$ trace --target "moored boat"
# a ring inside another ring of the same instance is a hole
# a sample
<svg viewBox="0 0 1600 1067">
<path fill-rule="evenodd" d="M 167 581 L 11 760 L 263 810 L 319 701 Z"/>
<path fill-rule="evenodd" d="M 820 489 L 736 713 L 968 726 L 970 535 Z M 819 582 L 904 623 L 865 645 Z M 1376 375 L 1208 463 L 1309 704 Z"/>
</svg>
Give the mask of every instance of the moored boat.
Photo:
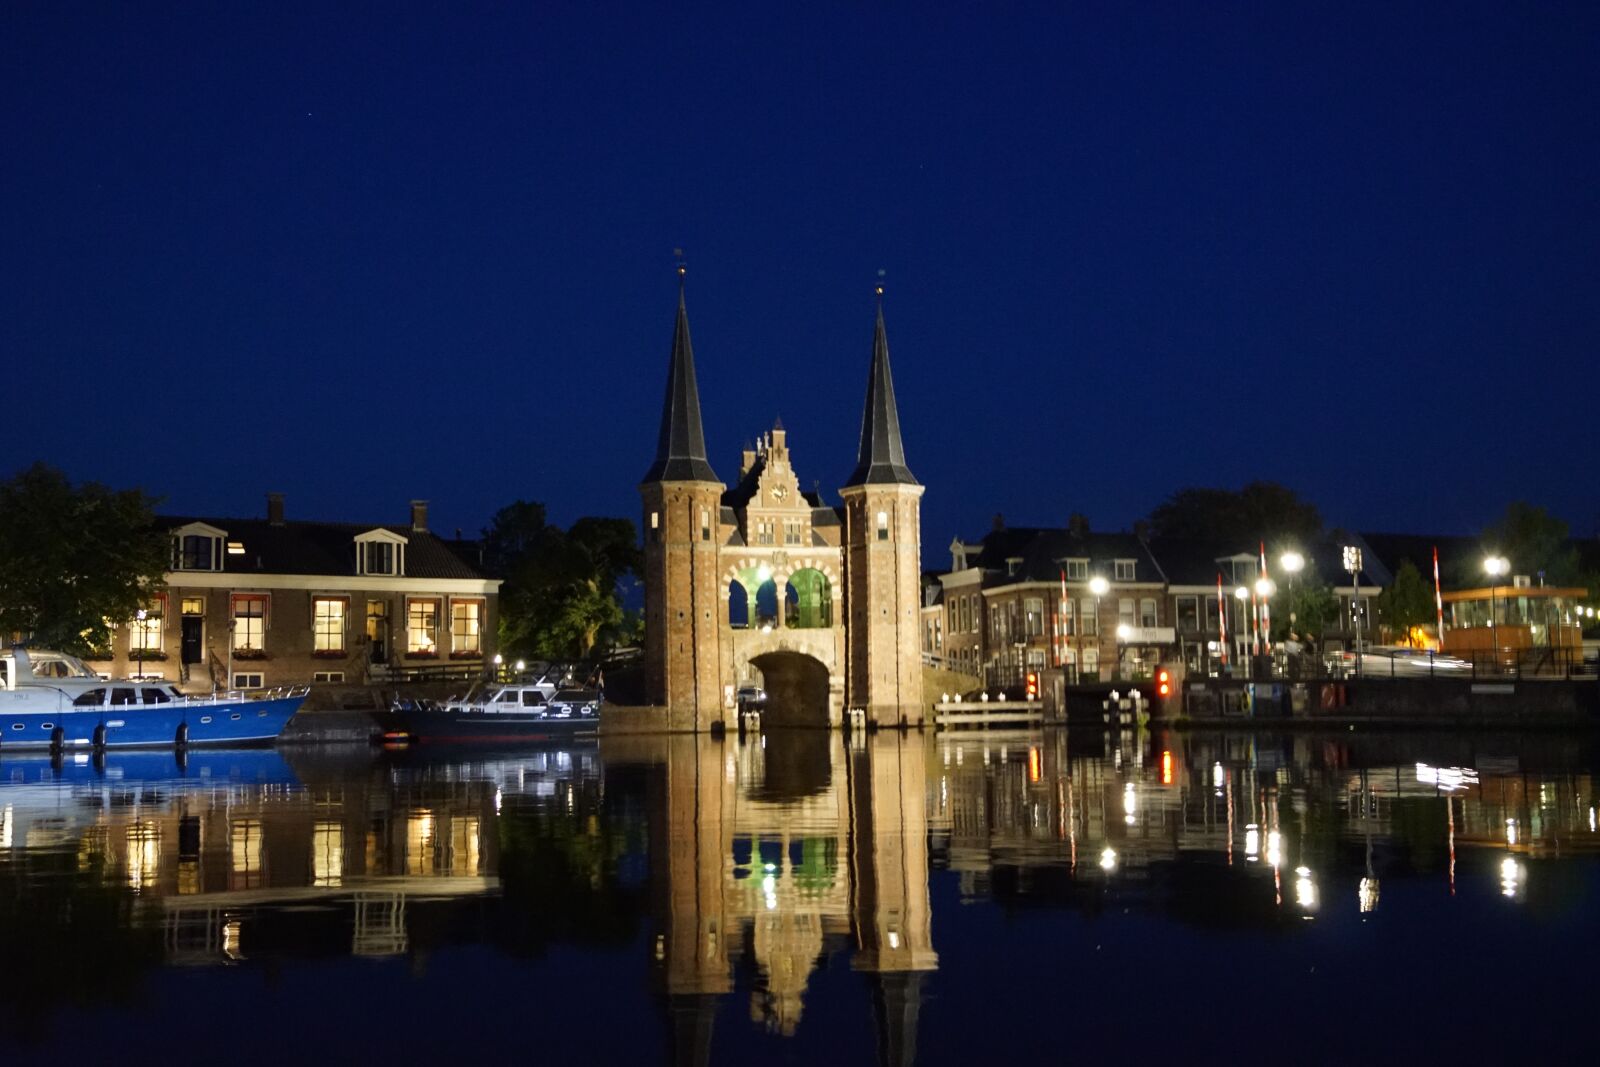
<svg viewBox="0 0 1600 1067">
<path fill-rule="evenodd" d="M 489 684 L 459 700 L 450 700 L 440 704 L 427 700 L 395 702 L 388 711 L 377 714 L 386 743 L 427 742 L 511 743 L 529 741 L 546 741 L 589 736 L 598 732 L 599 694 L 585 691 L 583 699 L 552 699 L 579 693 L 573 690 L 559 691 L 549 682 Z"/>
<path fill-rule="evenodd" d="M 307 686 L 259 692 L 234 691 L 192 696 L 161 680 L 104 679 L 79 660 L 63 653 L 17 647 L 0 654 L 0 749 L 50 749 L 54 750 L 201 745 L 232 745 L 273 740 L 310 692 Z"/>
</svg>

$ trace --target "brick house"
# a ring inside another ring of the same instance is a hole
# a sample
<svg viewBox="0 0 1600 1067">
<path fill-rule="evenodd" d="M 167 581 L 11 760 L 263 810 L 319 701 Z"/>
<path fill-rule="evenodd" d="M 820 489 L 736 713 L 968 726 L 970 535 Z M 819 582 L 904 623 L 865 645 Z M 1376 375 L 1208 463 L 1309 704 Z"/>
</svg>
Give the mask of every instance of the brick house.
<svg viewBox="0 0 1600 1067">
<path fill-rule="evenodd" d="M 269 494 L 266 519 L 159 516 L 158 521 L 171 537 L 172 554 L 164 585 L 145 607 L 145 617 L 116 629 L 107 658 L 91 662 L 107 674 L 158 676 L 198 691 L 219 687 L 248 689 L 300 683 L 361 684 L 389 676 L 394 670 L 443 665 L 478 674 L 494 656 L 499 580 L 488 576 L 474 560 L 475 546 L 441 539 L 427 529 L 427 502 L 413 500 L 409 525 L 286 521 L 282 494 Z"/>
</svg>

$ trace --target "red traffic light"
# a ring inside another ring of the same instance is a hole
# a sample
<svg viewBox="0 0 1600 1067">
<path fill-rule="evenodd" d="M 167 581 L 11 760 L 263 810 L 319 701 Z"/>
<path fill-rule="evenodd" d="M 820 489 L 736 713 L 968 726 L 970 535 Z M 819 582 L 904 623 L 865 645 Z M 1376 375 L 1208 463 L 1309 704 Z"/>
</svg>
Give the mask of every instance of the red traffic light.
<svg viewBox="0 0 1600 1067">
<path fill-rule="evenodd" d="M 1038 696 L 1038 673 L 1030 671 L 1026 675 L 1026 692 L 1028 697 L 1031 698 Z"/>
<path fill-rule="evenodd" d="M 1166 697 L 1171 695 L 1172 689 L 1170 671 L 1164 668 L 1160 668 L 1156 674 L 1156 686 L 1158 697 Z"/>
</svg>

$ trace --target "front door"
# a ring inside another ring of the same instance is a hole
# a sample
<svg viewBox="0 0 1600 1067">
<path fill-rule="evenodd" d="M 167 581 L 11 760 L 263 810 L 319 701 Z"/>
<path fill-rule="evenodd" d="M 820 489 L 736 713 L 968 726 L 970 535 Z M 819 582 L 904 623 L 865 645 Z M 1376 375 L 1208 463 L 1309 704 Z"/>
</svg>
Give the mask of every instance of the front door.
<svg viewBox="0 0 1600 1067">
<path fill-rule="evenodd" d="M 182 662 L 189 665 L 202 663 L 203 658 L 202 645 L 203 617 L 184 616 L 182 620 L 181 653 Z"/>
</svg>

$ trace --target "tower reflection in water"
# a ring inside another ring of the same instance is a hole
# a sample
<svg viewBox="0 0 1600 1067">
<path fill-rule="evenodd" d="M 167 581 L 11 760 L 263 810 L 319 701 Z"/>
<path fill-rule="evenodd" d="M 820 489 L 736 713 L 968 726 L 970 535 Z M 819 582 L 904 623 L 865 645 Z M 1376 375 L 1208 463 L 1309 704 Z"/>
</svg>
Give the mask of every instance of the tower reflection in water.
<svg viewBox="0 0 1600 1067">
<path fill-rule="evenodd" d="M 732 991 L 739 958 L 749 956 L 758 977 L 750 992 L 750 1017 L 774 1033 L 793 1035 L 803 1020 L 805 991 L 816 966 L 831 949 L 849 948 L 853 967 L 871 978 L 881 1055 L 891 1063 L 914 1059 L 923 976 L 936 968 L 929 900 L 925 739 L 917 734 L 882 733 L 848 742 L 836 731 L 788 731 L 736 744 L 710 745 L 685 736 L 605 746 L 607 763 L 634 760 L 652 768 L 652 834 L 651 855 L 664 858 L 655 887 L 658 924 L 654 947 L 658 979 L 670 1009 L 676 1060 L 702 1063 L 708 1056 L 719 1002 Z"/>
</svg>

